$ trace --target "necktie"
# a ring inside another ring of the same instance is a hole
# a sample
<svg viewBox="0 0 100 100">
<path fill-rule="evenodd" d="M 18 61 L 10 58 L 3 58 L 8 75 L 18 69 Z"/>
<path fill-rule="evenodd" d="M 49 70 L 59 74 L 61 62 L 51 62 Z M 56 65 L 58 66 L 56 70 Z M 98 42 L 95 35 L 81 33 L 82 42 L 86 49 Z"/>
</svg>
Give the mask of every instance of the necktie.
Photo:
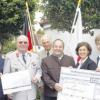
<svg viewBox="0 0 100 100">
<path fill-rule="evenodd" d="M 97 60 L 97 66 L 100 60 L 100 57 L 98 55 Z"/>
<path fill-rule="evenodd" d="M 50 54 L 48 50 L 47 55 L 48 57 Z"/>
<path fill-rule="evenodd" d="M 26 62 L 25 55 L 22 55 L 22 58 L 25 64 L 26 64 Z"/>
</svg>

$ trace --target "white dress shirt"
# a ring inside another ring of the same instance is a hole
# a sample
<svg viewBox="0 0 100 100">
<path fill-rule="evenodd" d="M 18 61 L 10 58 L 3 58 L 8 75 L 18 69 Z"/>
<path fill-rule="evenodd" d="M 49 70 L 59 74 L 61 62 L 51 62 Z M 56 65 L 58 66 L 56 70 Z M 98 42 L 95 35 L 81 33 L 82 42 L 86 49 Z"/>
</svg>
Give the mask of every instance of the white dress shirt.
<svg viewBox="0 0 100 100">
<path fill-rule="evenodd" d="M 86 61 L 88 57 L 87 56 L 84 60 L 80 59 L 79 64 L 77 68 L 78 69 L 80 69 L 83 63 Z"/>
</svg>

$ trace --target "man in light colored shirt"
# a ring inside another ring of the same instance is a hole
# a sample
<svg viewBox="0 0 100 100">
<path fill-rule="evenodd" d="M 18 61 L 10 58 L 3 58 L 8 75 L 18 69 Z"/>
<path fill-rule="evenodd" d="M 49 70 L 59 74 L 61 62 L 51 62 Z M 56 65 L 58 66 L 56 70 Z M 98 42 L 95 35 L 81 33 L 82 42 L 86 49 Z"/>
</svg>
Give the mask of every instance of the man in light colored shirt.
<svg viewBox="0 0 100 100">
<path fill-rule="evenodd" d="M 17 71 L 29 70 L 30 73 L 28 74 L 30 74 L 31 82 L 32 89 L 18 92 L 14 93 L 12 93 L 12 98 L 10 99 L 15 100 L 35 100 L 36 98 L 36 93 L 37 89 L 36 88 L 36 84 L 40 81 L 42 73 L 40 65 L 40 61 L 38 55 L 32 52 L 28 51 L 28 47 L 29 43 L 28 42 L 28 38 L 24 35 L 20 35 L 19 37 L 18 35 L 17 42 L 17 50 L 16 50 L 8 55 L 6 58 L 4 68 L 4 74 L 6 73 L 19 72 Z"/>
</svg>

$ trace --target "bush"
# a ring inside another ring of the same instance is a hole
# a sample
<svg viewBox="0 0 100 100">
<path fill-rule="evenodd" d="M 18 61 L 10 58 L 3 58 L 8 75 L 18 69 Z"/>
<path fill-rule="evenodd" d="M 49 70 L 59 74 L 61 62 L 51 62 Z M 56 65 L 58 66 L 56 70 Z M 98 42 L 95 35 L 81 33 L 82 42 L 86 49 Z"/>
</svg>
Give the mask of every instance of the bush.
<svg viewBox="0 0 100 100">
<path fill-rule="evenodd" d="M 14 51 L 16 48 L 16 40 L 15 42 L 16 37 L 12 36 L 10 38 L 3 43 L 2 54 L 5 54 L 11 51 Z"/>
</svg>

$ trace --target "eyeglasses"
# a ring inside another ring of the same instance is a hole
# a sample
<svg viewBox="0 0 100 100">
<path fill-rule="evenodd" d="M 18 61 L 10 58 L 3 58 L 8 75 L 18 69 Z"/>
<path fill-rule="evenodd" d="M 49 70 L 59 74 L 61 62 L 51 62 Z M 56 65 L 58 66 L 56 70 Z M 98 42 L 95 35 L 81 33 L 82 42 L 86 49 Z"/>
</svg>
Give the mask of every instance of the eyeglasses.
<svg viewBox="0 0 100 100">
<path fill-rule="evenodd" d="M 20 44 L 25 43 L 23 44 L 27 44 L 27 41 L 21 41 L 17 42 Z"/>
</svg>

